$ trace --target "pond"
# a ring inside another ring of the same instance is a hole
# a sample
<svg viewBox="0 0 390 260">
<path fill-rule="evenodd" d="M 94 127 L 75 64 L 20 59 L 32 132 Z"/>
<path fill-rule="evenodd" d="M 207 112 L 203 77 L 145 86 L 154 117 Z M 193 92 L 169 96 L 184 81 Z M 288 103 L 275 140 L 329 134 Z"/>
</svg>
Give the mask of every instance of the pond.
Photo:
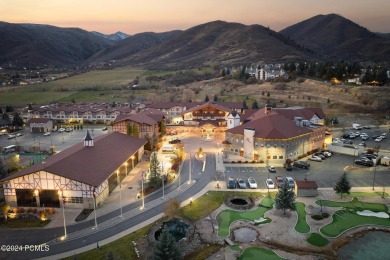
<svg viewBox="0 0 390 260">
<path fill-rule="evenodd" d="M 173 219 L 166 222 L 163 222 L 160 228 L 155 232 L 154 236 L 156 240 L 159 240 L 159 237 L 162 232 L 163 227 L 166 226 L 167 226 L 168 229 L 170 234 L 174 237 L 176 242 L 177 242 L 185 237 L 186 237 L 187 232 L 189 225 L 183 222 L 179 219 Z"/>
<path fill-rule="evenodd" d="M 361 237 L 354 240 L 350 243 L 340 248 L 338 252 L 338 259 L 347 259 L 351 260 L 356 259 L 368 259 L 372 260 L 379 259 L 389 259 L 390 253 L 390 246 L 389 248 L 390 240 L 390 233 L 381 231 L 374 231 L 367 233 Z"/>
</svg>

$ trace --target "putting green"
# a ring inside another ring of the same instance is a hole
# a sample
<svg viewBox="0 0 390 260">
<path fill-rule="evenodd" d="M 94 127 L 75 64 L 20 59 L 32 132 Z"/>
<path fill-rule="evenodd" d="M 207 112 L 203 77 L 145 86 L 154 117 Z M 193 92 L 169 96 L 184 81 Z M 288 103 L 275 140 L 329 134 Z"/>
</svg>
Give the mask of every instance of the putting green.
<svg viewBox="0 0 390 260">
<path fill-rule="evenodd" d="M 269 250 L 257 247 L 249 247 L 248 249 L 247 247 L 238 259 L 241 260 L 256 260 L 260 259 L 275 260 L 284 259 L 280 257 L 277 254 L 271 250 Z"/>
<path fill-rule="evenodd" d="M 356 210 L 370 210 L 376 212 L 386 212 L 388 211 L 388 207 L 386 205 L 378 203 L 360 202 L 356 197 L 351 200 L 352 201 L 346 202 L 341 202 L 325 200 L 317 200 L 316 203 L 317 205 L 321 205 L 325 207 L 339 207 Z"/>
<path fill-rule="evenodd" d="M 295 230 L 300 233 L 306 233 L 310 232 L 310 226 L 308 225 L 306 221 L 306 217 L 305 204 L 301 202 L 297 202 L 296 205 L 296 211 L 298 215 L 298 219 L 297 223 L 295 227 Z"/>
<path fill-rule="evenodd" d="M 234 221 L 242 220 L 253 221 L 263 217 L 265 212 L 271 209 L 275 199 L 266 197 L 261 202 L 259 207 L 254 210 L 248 211 L 225 210 L 219 213 L 216 219 L 217 219 L 219 229 L 217 234 L 222 237 L 226 237 L 230 235 L 230 226 Z"/>
</svg>

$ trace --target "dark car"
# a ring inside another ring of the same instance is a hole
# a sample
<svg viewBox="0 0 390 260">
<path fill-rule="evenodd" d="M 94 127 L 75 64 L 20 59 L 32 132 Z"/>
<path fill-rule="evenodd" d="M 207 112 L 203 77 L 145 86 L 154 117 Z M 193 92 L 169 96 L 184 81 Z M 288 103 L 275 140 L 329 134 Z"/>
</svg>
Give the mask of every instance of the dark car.
<svg viewBox="0 0 390 260">
<path fill-rule="evenodd" d="M 301 161 L 297 161 L 293 163 L 293 166 L 299 168 L 309 169 L 310 168 L 310 164 L 306 162 Z"/>
<path fill-rule="evenodd" d="M 372 167 L 374 164 L 371 160 L 357 159 L 356 161 L 355 159 L 355 164 L 356 164 L 364 166 Z"/>
<path fill-rule="evenodd" d="M 375 159 L 377 159 L 377 155 L 373 154 L 361 154 L 362 157 L 368 158 L 372 160 Z"/>
<path fill-rule="evenodd" d="M 322 153 L 315 153 L 315 155 L 319 157 L 323 160 L 327 159 L 325 158 L 327 157 L 322 154 Z"/>
<path fill-rule="evenodd" d="M 227 187 L 230 189 L 235 189 L 236 187 L 236 181 L 233 179 L 235 178 L 229 177 L 227 183 Z"/>
<path fill-rule="evenodd" d="M 285 164 L 284 167 L 286 170 L 287 171 L 292 171 L 293 169 L 292 165 L 290 164 Z"/>
<path fill-rule="evenodd" d="M 275 179 L 275 183 L 278 188 L 282 187 L 284 184 L 284 178 L 280 176 L 276 176 Z"/>
<path fill-rule="evenodd" d="M 181 143 L 181 140 L 177 138 L 172 138 L 169 142 L 169 144 L 174 144 Z"/>
<path fill-rule="evenodd" d="M 107 131 L 108 129 L 109 128 L 105 127 L 101 130 L 103 131 Z"/>
</svg>

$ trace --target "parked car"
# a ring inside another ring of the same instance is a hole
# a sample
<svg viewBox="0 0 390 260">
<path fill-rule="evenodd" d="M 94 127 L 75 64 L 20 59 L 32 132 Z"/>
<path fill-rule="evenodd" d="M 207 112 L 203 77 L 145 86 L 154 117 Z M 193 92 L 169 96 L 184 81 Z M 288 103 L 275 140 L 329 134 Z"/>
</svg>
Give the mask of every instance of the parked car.
<svg viewBox="0 0 390 260">
<path fill-rule="evenodd" d="M 314 155 L 315 156 L 310 157 L 309 160 L 316 161 L 316 162 L 320 162 L 323 160 L 319 157 Z"/>
<path fill-rule="evenodd" d="M 248 179 L 248 184 L 251 189 L 256 189 L 258 187 L 257 184 L 256 180 L 252 177 L 251 177 L 249 178 Z"/>
<path fill-rule="evenodd" d="M 290 164 L 285 164 L 284 167 L 286 170 L 287 171 L 292 171 L 293 169 L 292 165 Z"/>
<path fill-rule="evenodd" d="M 321 160 L 325 160 L 327 158 L 321 153 L 315 153 L 315 157 L 316 156 L 321 158 Z"/>
<path fill-rule="evenodd" d="M 20 133 L 20 132 L 16 134 L 16 138 L 17 137 L 23 136 L 23 133 Z"/>
<path fill-rule="evenodd" d="M 332 153 L 328 151 L 322 151 L 322 154 L 327 158 L 332 156 Z"/>
<path fill-rule="evenodd" d="M 377 155 L 373 154 L 369 154 L 365 153 L 367 154 L 361 154 L 361 157 L 363 157 L 371 159 L 377 159 Z"/>
<path fill-rule="evenodd" d="M 364 141 L 358 144 L 360 146 L 366 146 L 366 143 Z"/>
<path fill-rule="evenodd" d="M 227 183 L 227 187 L 230 189 L 235 189 L 236 187 L 236 181 L 233 179 L 235 178 L 229 177 Z"/>
<path fill-rule="evenodd" d="M 365 126 L 362 128 L 367 129 L 371 129 L 371 127 L 369 126 Z"/>
<path fill-rule="evenodd" d="M 103 131 L 107 131 L 108 129 L 108 127 L 105 127 L 101 130 Z"/>
<path fill-rule="evenodd" d="M 50 136 L 52 134 L 50 132 L 46 132 L 45 131 L 44 136 Z"/>
<path fill-rule="evenodd" d="M 73 131 L 73 128 L 69 127 L 65 129 L 66 132 L 70 132 Z"/>
<path fill-rule="evenodd" d="M 293 178 L 291 177 L 286 177 L 285 180 L 288 185 L 291 189 L 294 189 L 295 187 L 295 183 Z"/>
<path fill-rule="evenodd" d="M 174 144 L 181 143 L 181 140 L 176 137 L 172 138 L 169 142 L 169 144 Z"/>
<path fill-rule="evenodd" d="M 301 161 L 297 161 L 293 163 L 293 166 L 299 168 L 308 169 L 310 168 L 310 164 L 306 162 Z"/>
<path fill-rule="evenodd" d="M 373 162 L 369 160 L 368 161 L 366 160 L 358 159 L 353 162 L 356 164 L 366 166 L 371 167 L 375 164 Z"/>
<path fill-rule="evenodd" d="M 273 181 L 271 180 L 273 179 L 266 179 L 265 184 L 266 182 L 266 187 L 269 189 L 274 189 L 275 187 L 275 185 Z"/>
<path fill-rule="evenodd" d="M 16 137 L 17 136 L 13 134 L 9 134 L 8 137 L 8 139 L 12 139 Z"/>
<path fill-rule="evenodd" d="M 237 183 L 239 188 L 242 189 L 246 189 L 246 184 L 244 180 L 240 178 L 237 178 Z"/>
<path fill-rule="evenodd" d="M 382 137 L 377 137 L 375 140 L 375 142 L 381 142 L 382 141 Z"/>
<path fill-rule="evenodd" d="M 280 176 L 276 176 L 275 179 L 276 186 L 279 188 L 284 185 L 284 181 L 283 177 Z"/>
<path fill-rule="evenodd" d="M 64 132 L 66 130 L 63 128 L 59 128 L 58 132 L 59 131 L 60 132 Z"/>
<path fill-rule="evenodd" d="M 272 173 L 276 173 L 276 169 L 275 166 L 268 166 L 268 171 Z"/>
</svg>

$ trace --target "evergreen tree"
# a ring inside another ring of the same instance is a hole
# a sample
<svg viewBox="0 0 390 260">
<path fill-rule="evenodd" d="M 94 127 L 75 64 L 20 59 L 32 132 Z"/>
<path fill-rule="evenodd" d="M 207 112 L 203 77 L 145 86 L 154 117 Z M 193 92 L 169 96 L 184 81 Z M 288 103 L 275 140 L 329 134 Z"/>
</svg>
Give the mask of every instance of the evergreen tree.
<svg viewBox="0 0 390 260">
<path fill-rule="evenodd" d="M 127 135 L 132 135 L 133 133 L 133 129 L 131 124 L 129 123 L 127 123 L 126 127 L 126 131 Z"/>
<path fill-rule="evenodd" d="M 14 108 L 13 107 L 9 105 L 10 106 L 6 106 L 5 111 L 7 113 L 15 111 L 14 110 Z"/>
<path fill-rule="evenodd" d="M 166 225 L 164 225 L 162 232 L 159 237 L 158 241 L 155 242 L 154 259 L 157 260 L 179 260 L 183 259 L 178 245 L 173 236 L 170 234 L 168 229 Z"/>
<path fill-rule="evenodd" d="M 258 109 L 259 107 L 257 101 L 258 100 L 254 100 L 252 104 L 252 109 Z"/>
<path fill-rule="evenodd" d="M 341 198 L 342 198 L 344 193 L 350 194 L 351 186 L 350 182 L 347 176 L 346 172 L 344 172 L 342 176 L 339 179 L 334 188 L 335 192 L 341 194 Z"/>
<path fill-rule="evenodd" d="M 208 95 L 206 95 L 205 100 L 205 102 L 209 102 L 209 98 Z"/>
<path fill-rule="evenodd" d="M 149 184 L 153 187 L 159 187 L 162 185 L 161 174 L 161 169 L 160 164 L 157 157 L 157 153 L 155 152 L 154 151 L 151 155 L 150 164 Z"/>
<path fill-rule="evenodd" d="M 10 118 L 8 114 L 7 113 L 3 113 L 2 115 L 2 119 L 5 121 L 10 122 Z"/>
<path fill-rule="evenodd" d="M 248 109 L 248 107 L 246 101 L 247 100 L 243 100 L 243 107 L 244 109 Z"/>
<path fill-rule="evenodd" d="M 23 120 L 18 113 L 15 113 L 13 118 L 12 123 L 15 127 L 22 127 L 24 124 Z"/>
<path fill-rule="evenodd" d="M 218 99 L 217 95 L 214 95 L 213 101 L 218 101 Z"/>
<path fill-rule="evenodd" d="M 133 132 L 132 136 L 137 137 L 139 137 L 139 132 L 138 125 L 137 124 L 133 124 Z"/>
<path fill-rule="evenodd" d="M 159 131 L 161 135 L 165 135 L 166 133 L 166 125 L 164 120 L 162 120 L 159 125 Z"/>
<path fill-rule="evenodd" d="M 286 210 L 287 209 L 291 209 L 289 210 L 295 211 L 296 209 L 295 195 L 293 190 L 291 189 L 290 189 L 289 185 L 286 181 L 283 186 L 279 188 L 279 190 L 276 195 L 275 198 L 275 206 L 277 210 L 283 210 L 284 215 Z"/>
</svg>

